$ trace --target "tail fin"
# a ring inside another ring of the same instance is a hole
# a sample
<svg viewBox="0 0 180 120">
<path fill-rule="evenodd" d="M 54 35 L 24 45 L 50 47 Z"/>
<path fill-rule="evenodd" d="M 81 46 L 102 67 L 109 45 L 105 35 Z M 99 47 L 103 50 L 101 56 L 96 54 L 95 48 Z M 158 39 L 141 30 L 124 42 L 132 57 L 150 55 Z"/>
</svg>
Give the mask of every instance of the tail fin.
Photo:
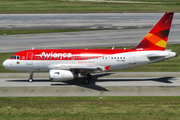
<svg viewBox="0 0 180 120">
<path fill-rule="evenodd" d="M 135 48 L 132 49 L 140 49 L 157 50 L 165 50 L 168 38 L 168 37 L 170 30 L 171 25 L 174 13 L 175 12 L 166 12 L 164 15 L 158 22 L 144 38 Z"/>
</svg>

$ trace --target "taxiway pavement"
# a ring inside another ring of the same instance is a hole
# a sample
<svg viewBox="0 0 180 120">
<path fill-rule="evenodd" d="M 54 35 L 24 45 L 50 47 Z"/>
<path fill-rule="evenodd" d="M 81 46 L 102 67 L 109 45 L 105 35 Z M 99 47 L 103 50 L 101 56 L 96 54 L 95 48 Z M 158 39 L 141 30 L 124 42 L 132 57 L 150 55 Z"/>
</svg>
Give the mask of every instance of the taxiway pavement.
<svg viewBox="0 0 180 120">
<path fill-rule="evenodd" d="M 0 29 L 9 29 L 7 30 L 16 29 L 96 29 L 116 29 L 114 30 L 102 30 L 92 31 L 74 32 L 56 33 L 34 34 L 7 35 L 5 34 L 0 36 L 0 52 L 15 52 L 32 48 L 39 49 L 46 48 L 44 49 L 53 48 L 88 48 L 97 47 L 130 46 L 134 46 L 138 44 L 150 30 L 153 25 L 155 25 L 158 20 L 162 17 L 164 13 L 88 13 L 86 14 L 0 14 Z M 180 42 L 179 38 L 180 24 L 180 13 L 175 13 L 169 37 L 168 44 L 179 44 Z"/>
<path fill-rule="evenodd" d="M 11 78 L 8 74 L 12 75 L 12 73 L 4 73 L 4 78 L 1 72 L 0 85 L 0 97 L 5 97 L 9 96 L 14 97 L 20 96 L 18 97 L 41 96 L 180 96 L 180 72 L 129 72 L 125 73 L 123 72 L 121 73 L 111 73 L 105 74 L 107 73 L 97 74 L 93 75 L 92 82 L 88 85 L 84 85 L 82 82 L 82 77 L 78 80 L 74 80 L 61 82 L 53 82 L 48 79 L 48 73 L 39 73 L 35 74 L 34 78 L 34 82 L 29 83 L 27 79 L 28 74 L 20 73 L 13 73 L 15 78 Z"/>
</svg>

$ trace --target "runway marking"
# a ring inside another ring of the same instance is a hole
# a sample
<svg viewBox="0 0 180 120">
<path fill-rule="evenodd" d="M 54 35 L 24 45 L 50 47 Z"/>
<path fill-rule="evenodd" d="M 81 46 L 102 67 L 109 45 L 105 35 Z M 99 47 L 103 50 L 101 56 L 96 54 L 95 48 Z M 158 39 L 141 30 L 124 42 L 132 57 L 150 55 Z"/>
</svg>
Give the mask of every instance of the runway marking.
<svg viewBox="0 0 180 120">
<path fill-rule="evenodd" d="M 91 29 L 97 29 L 97 27 L 91 27 Z"/>
</svg>

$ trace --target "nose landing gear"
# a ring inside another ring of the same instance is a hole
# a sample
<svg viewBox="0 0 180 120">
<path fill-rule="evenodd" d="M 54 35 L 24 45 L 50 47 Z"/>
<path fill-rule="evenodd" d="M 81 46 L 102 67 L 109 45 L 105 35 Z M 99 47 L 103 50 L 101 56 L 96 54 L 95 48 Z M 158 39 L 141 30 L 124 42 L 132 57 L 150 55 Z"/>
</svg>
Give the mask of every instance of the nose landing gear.
<svg viewBox="0 0 180 120">
<path fill-rule="evenodd" d="M 33 82 L 33 76 L 34 72 L 28 72 L 30 73 L 29 78 L 30 79 L 28 79 L 30 83 Z"/>
</svg>

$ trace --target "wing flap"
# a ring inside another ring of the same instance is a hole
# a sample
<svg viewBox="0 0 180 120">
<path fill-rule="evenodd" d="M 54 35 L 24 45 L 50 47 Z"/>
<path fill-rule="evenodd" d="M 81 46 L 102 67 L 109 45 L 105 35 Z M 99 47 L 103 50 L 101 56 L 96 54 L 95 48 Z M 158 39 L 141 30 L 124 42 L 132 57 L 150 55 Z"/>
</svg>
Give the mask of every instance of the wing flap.
<svg viewBox="0 0 180 120">
<path fill-rule="evenodd" d="M 72 65 L 71 64 L 70 69 L 81 69 L 94 70 L 98 69 L 98 65 L 82 65 L 76 64 L 78 65 Z"/>
</svg>

